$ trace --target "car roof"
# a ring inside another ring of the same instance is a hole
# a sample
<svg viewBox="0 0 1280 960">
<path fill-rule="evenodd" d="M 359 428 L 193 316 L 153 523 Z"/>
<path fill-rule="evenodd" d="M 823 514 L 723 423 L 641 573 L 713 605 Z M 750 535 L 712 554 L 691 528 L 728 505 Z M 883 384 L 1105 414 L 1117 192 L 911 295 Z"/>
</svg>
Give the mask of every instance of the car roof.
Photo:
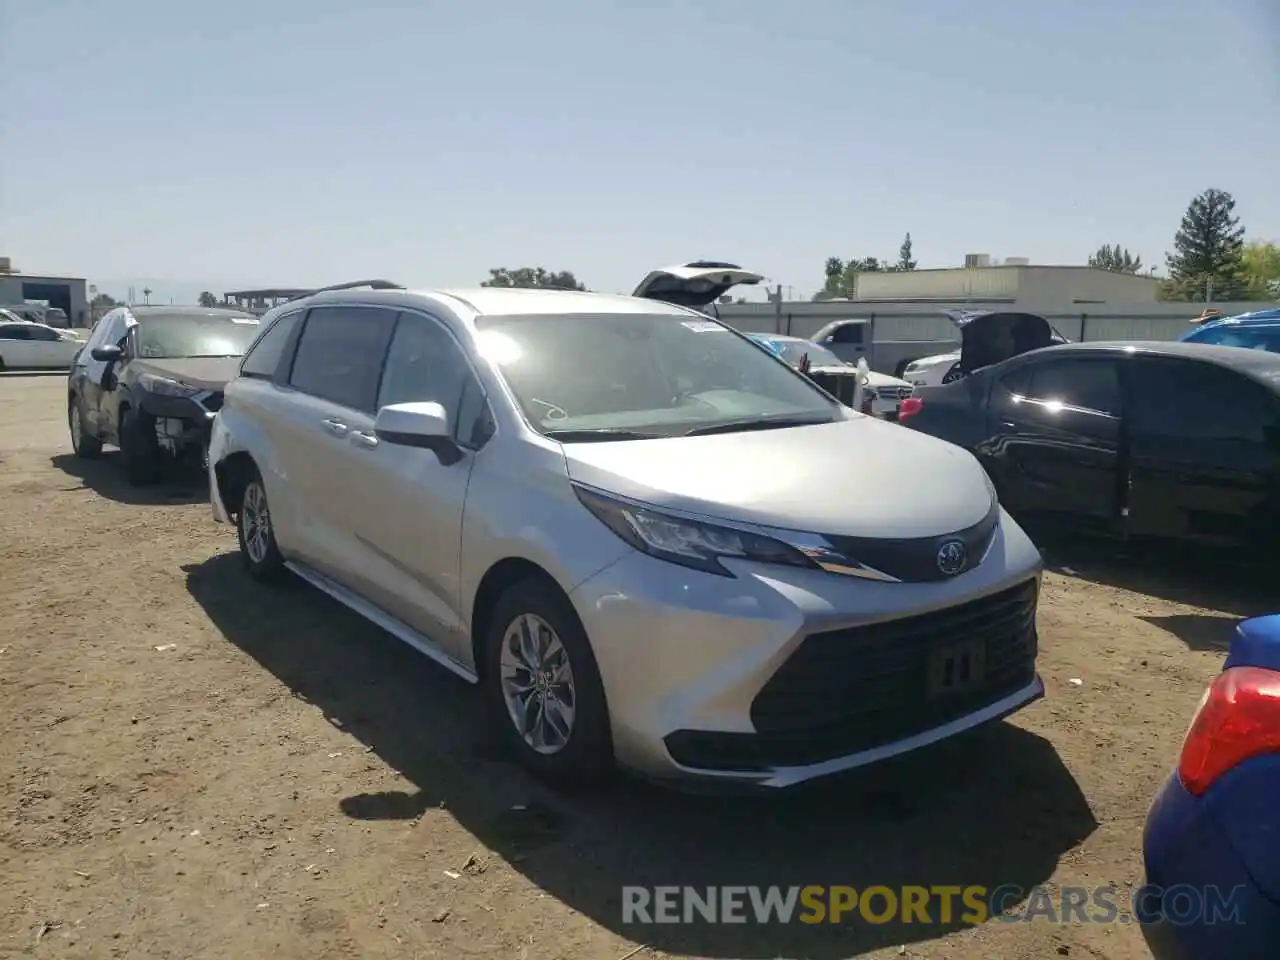
<svg viewBox="0 0 1280 960">
<path fill-rule="evenodd" d="M 1265 383 L 1274 389 L 1280 387 L 1280 353 L 1237 347 L 1179 341 L 1095 341 L 1051 346 L 1026 353 L 1012 359 L 1040 359 L 1051 356 L 1059 357 L 1124 354 L 1183 359 L 1208 363 L 1237 370 Z"/>
<path fill-rule="evenodd" d="M 302 308 L 331 304 L 383 305 L 406 308 L 417 307 L 444 314 L 465 327 L 473 327 L 479 317 L 554 315 L 606 315 L 629 314 L 641 315 L 702 316 L 697 311 L 662 301 L 628 296 L 579 291 L 521 288 L 369 289 L 324 290 L 271 308 L 263 317 L 264 323 L 283 313 Z"/>
<path fill-rule="evenodd" d="M 1225 317 L 1214 318 L 1201 325 L 1200 329 L 1213 328 L 1225 326 L 1248 325 L 1254 324 L 1269 325 L 1280 323 L 1280 309 L 1266 309 L 1242 314 Z"/>
</svg>

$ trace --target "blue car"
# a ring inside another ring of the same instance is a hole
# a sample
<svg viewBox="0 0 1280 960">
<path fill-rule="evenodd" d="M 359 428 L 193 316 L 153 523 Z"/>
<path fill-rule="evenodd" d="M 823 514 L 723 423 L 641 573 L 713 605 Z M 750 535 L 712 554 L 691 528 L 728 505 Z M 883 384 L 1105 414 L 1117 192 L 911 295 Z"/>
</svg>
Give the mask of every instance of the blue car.
<svg viewBox="0 0 1280 960">
<path fill-rule="evenodd" d="M 1208 320 L 1181 337 L 1182 341 L 1267 350 L 1271 352 L 1280 352 L 1280 309 L 1269 309 L 1235 316 Z"/>
<path fill-rule="evenodd" d="M 1246 620 L 1239 626 L 1223 670 L 1208 689 L 1185 738 L 1178 767 L 1156 796 L 1148 815 L 1143 840 L 1147 885 L 1140 890 L 1133 905 L 1155 960 L 1274 960 L 1280 956 L 1280 614 Z"/>
</svg>

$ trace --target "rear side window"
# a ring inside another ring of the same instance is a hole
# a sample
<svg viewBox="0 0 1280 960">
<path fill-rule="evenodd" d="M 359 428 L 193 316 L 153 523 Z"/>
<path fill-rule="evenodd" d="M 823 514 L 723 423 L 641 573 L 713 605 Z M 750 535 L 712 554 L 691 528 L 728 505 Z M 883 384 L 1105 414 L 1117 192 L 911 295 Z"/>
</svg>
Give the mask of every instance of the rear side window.
<svg viewBox="0 0 1280 960">
<path fill-rule="evenodd" d="M 327 306 L 313 308 L 307 315 L 290 372 L 289 384 L 297 390 L 353 409 L 372 413 L 375 409 L 380 371 L 397 315 L 395 311 L 376 307 Z"/>
<path fill-rule="evenodd" d="M 42 326 L 33 326 L 28 329 L 29 339 L 48 342 L 60 340 L 57 334 L 53 329 Z"/>
<path fill-rule="evenodd" d="M 1025 374 L 1019 385 L 1018 391 L 1030 399 L 1045 403 L 1058 403 L 1118 417 L 1121 409 L 1121 394 L 1116 362 L 1108 359 L 1071 359 L 1036 364 L 1024 369 Z"/>
<path fill-rule="evenodd" d="M 1186 441 L 1230 441 L 1252 443 L 1265 443 L 1269 428 L 1277 422 L 1277 398 L 1260 385 L 1242 375 L 1212 364 L 1191 361 L 1138 359 L 1134 364 L 1130 379 L 1131 433 L 1135 438 Z"/>
<path fill-rule="evenodd" d="M 274 322 L 250 349 L 241 365 L 240 372 L 241 376 L 268 379 L 272 378 L 276 372 L 290 336 L 303 314 L 303 310 L 280 317 Z"/>
</svg>

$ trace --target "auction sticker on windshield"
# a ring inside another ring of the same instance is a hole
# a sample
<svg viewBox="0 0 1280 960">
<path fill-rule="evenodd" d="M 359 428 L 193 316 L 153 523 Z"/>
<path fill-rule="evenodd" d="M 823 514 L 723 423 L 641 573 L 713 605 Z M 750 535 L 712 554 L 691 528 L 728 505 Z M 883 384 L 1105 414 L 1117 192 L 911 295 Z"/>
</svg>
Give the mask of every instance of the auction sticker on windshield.
<svg viewBox="0 0 1280 960">
<path fill-rule="evenodd" d="M 696 332 L 714 332 L 723 331 L 727 332 L 727 328 L 718 323 L 708 320 L 691 320 L 681 322 L 685 327 Z"/>
<path fill-rule="evenodd" d="M 233 323 L 247 325 L 258 325 L 260 322 L 258 318 L 244 318 L 234 317 L 236 318 L 231 318 Z"/>
</svg>

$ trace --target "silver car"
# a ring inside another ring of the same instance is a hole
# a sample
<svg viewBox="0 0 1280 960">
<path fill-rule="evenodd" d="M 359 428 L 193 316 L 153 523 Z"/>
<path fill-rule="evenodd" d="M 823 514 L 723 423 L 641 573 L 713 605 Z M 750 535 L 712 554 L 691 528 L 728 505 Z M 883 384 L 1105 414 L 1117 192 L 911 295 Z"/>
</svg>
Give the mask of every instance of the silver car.
<svg viewBox="0 0 1280 960">
<path fill-rule="evenodd" d="M 780 788 L 903 753 L 1005 716 L 1044 695 L 1036 669 L 1040 553 L 1000 506 L 980 464 L 961 448 L 847 409 L 734 331 L 695 309 L 738 281 L 726 269 L 720 282 L 675 271 L 631 297 L 542 290 L 409 291 L 384 282 L 324 290 L 269 311 L 213 426 L 209 460 L 213 516 L 237 526 L 244 565 L 257 581 L 277 580 L 288 569 L 481 689 L 513 753 L 530 771 L 561 781 L 597 781 L 618 765 L 658 779 L 706 779 Z"/>
</svg>

